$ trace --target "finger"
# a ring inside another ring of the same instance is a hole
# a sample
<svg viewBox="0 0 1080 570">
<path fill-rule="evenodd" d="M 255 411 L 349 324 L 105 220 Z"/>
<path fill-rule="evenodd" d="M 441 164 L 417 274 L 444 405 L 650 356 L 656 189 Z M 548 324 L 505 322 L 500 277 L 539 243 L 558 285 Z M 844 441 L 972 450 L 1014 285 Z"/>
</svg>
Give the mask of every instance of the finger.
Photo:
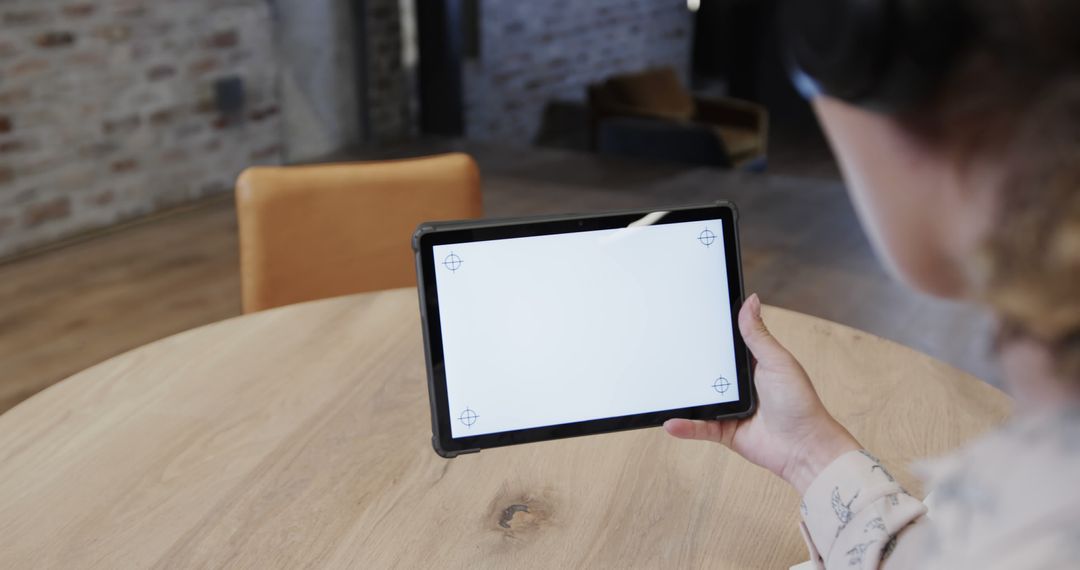
<svg viewBox="0 0 1080 570">
<path fill-rule="evenodd" d="M 761 316 L 761 304 L 758 295 L 754 294 L 744 302 L 738 318 L 740 331 L 747 346 L 758 361 L 763 361 L 767 363 L 791 359 L 790 354 L 769 331 Z"/>
<path fill-rule="evenodd" d="M 679 419 L 665 421 L 664 426 L 665 431 L 676 438 L 709 441 L 729 445 L 728 426 L 730 422 L 722 421 L 710 421 Z"/>
</svg>

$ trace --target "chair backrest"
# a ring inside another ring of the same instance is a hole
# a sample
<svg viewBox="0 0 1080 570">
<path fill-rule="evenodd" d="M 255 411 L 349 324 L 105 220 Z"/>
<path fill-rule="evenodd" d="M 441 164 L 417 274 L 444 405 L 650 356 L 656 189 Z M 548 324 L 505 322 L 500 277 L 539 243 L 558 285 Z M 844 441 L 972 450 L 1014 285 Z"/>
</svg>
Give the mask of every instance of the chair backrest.
<svg viewBox="0 0 1080 570">
<path fill-rule="evenodd" d="M 593 107 L 598 107 L 601 115 L 625 115 L 629 114 L 681 121 L 691 121 L 695 114 L 695 101 L 691 92 L 683 86 L 674 68 L 667 67 L 649 69 L 639 72 L 612 76 L 602 83 L 592 86 L 590 102 Z"/>
<path fill-rule="evenodd" d="M 477 218 L 482 215 L 479 172 L 471 156 L 456 153 L 415 159 L 307 166 L 249 168 L 239 176 L 236 191 L 244 313 L 305 301 L 360 292 L 415 285 L 414 257 L 411 248 L 411 236 L 421 221 Z"/>
</svg>

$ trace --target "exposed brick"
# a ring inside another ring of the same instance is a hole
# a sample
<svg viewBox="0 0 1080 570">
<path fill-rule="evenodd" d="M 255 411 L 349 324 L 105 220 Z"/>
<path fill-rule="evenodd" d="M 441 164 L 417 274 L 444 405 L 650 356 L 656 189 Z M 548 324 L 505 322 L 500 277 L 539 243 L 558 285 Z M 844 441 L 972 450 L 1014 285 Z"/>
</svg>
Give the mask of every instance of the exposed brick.
<svg viewBox="0 0 1080 570">
<path fill-rule="evenodd" d="M 97 29 L 94 33 L 94 35 L 110 43 L 115 44 L 127 41 L 131 38 L 131 27 L 125 24 L 112 24 Z"/>
<path fill-rule="evenodd" d="M 172 164 L 187 161 L 189 157 L 189 153 L 183 148 L 173 148 L 163 152 L 160 156 L 161 161 L 168 164 Z"/>
<path fill-rule="evenodd" d="M 196 77 L 201 77 L 218 69 L 219 65 L 217 58 L 211 57 L 207 57 L 194 61 L 188 68 L 189 73 L 190 73 Z"/>
<path fill-rule="evenodd" d="M 147 7 L 141 6 L 134 6 L 129 8 L 116 11 L 117 16 L 127 19 L 136 20 L 145 17 L 148 13 Z"/>
<path fill-rule="evenodd" d="M 69 196 L 62 196 L 43 203 L 30 206 L 24 211 L 24 225 L 28 227 L 34 227 L 39 226 L 46 222 L 67 218 L 71 213 L 71 204 Z"/>
<path fill-rule="evenodd" d="M 262 121 L 275 116 L 279 115 L 279 110 L 278 106 L 274 105 L 253 110 L 249 116 L 252 121 Z"/>
<path fill-rule="evenodd" d="M 366 44 L 368 55 L 369 74 L 368 93 L 370 124 L 370 131 L 375 140 L 387 142 L 404 138 L 412 132 L 414 123 L 408 74 L 402 59 L 401 20 L 412 16 L 402 13 L 403 5 L 412 3 L 401 3 L 396 0 L 369 0 L 367 13 L 369 36 Z"/>
<path fill-rule="evenodd" d="M 17 205 L 21 205 L 28 204 L 37 200 L 38 198 L 39 192 L 37 188 L 28 188 L 30 189 L 25 189 L 17 193 L 14 197 L 14 203 Z"/>
<path fill-rule="evenodd" d="M 229 64 L 234 65 L 242 64 L 246 63 L 252 59 L 252 55 L 250 51 L 246 50 L 234 50 L 229 55 L 228 60 Z"/>
<path fill-rule="evenodd" d="M 1 21 L 6 26 L 31 26 L 46 23 L 51 20 L 51 15 L 49 11 L 42 9 L 32 9 L 30 10 L 12 10 L 4 12 Z"/>
<path fill-rule="evenodd" d="M 217 180 L 204 183 L 199 187 L 199 196 L 205 196 L 224 193 L 229 191 L 232 189 L 231 185 L 223 181 Z"/>
<path fill-rule="evenodd" d="M 22 76 L 31 75 L 42 72 L 50 68 L 49 61 L 44 59 L 36 58 L 22 61 L 14 65 L 11 69 L 11 76 Z"/>
<path fill-rule="evenodd" d="M 239 33 L 235 30 L 227 30 L 212 34 L 207 38 L 206 43 L 207 47 L 219 49 L 231 48 L 237 46 L 239 42 Z"/>
<path fill-rule="evenodd" d="M 65 16 L 72 18 L 83 18 L 88 17 L 94 14 L 96 10 L 96 6 L 88 3 L 82 3 L 78 4 L 72 4 L 63 7 L 62 11 Z"/>
<path fill-rule="evenodd" d="M 678 0 L 606 0 L 602 2 L 492 2 L 485 4 L 481 40 L 483 66 L 466 66 L 464 73 L 466 122 L 470 138 L 526 144 L 536 137 L 546 104 L 558 100 L 583 100 L 588 84 L 601 81 L 615 74 L 659 66 L 672 66 L 685 79 L 690 59 L 693 18 L 689 11 L 679 8 Z M 368 0 L 372 2 L 388 2 L 392 0 Z"/>
<path fill-rule="evenodd" d="M 161 126 L 169 123 L 174 120 L 178 113 L 177 109 L 173 108 L 169 108 L 165 109 L 160 109 L 151 113 L 148 118 L 150 123 L 154 126 Z"/>
<path fill-rule="evenodd" d="M 138 166 L 138 161 L 132 158 L 127 158 L 112 163 L 111 168 L 112 172 L 120 174 L 123 173 L 127 173 L 135 170 Z"/>
<path fill-rule="evenodd" d="M 257 149 L 251 153 L 250 157 L 252 161 L 264 161 L 278 158 L 281 154 L 282 150 L 281 146 L 276 144 L 261 149 Z"/>
<path fill-rule="evenodd" d="M 0 155 L 5 154 L 11 154 L 25 150 L 29 147 L 26 143 L 20 140 L 11 140 L 7 141 L 0 141 Z"/>
<path fill-rule="evenodd" d="M 109 61 L 109 57 L 107 51 L 89 50 L 77 51 L 70 53 L 67 57 L 67 62 L 72 65 L 83 67 L 99 67 L 107 65 Z"/>
<path fill-rule="evenodd" d="M 0 256 L 10 253 L 14 244 L 33 245 L 58 237 L 69 229 L 93 227 L 120 218 L 191 200 L 202 193 L 227 191 L 235 174 L 274 146 L 281 148 L 281 132 L 270 124 L 279 115 L 274 44 L 268 26 L 271 6 L 263 0 L 210 0 L 193 9 L 189 0 L 0 0 L 0 205 L 0 233 Z M 243 133 L 226 131 L 216 135 L 211 125 L 218 116 L 209 84 L 215 76 L 236 66 L 229 62 L 242 60 L 244 75 L 252 85 L 250 115 L 233 119 L 251 121 L 252 128 Z M 156 168 L 168 168 L 176 174 L 158 174 Z"/>
<path fill-rule="evenodd" d="M 149 57 L 155 53 L 153 42 L 143 39 L 145 40 L 133 41 L 130 44 L 130 54 L 133 61 L 138 62 L 146 61 Z"/>
<path fill-rule="evenodd" d="M 568 67 L 571 62 L 568 58 L 564 57 L 556 57 L 548 62 L 547 67 L 552 70 L 559 70 Z"/>
<path fill-rule="evenodd" d="M 520 70 L 514 70 L 510 72 L 495 73 L 491 77 L 491 82 L 497 86 L 502 86 L 514 79 L 519 77 L 522 75 Z"/>
<path fill-rule="evenodd" d="M 525 82 L 523 88 L 527 91 L 534 91 L 539 88 L 543 86 L 548 85 L 550 82 L 549 78 L 541 77 L 534 77 Z"/>
<path fill-rule="evenodd" d="M 55 168 L 58 160 L 70 161 L 72 157 L 66 156 L 61 158 L 49 157 L 41 158 L 39 154 L 31 157 L 20 157 L 17 163 L 17 176 L 30 178 L 36 176 L 49 172 Z"/>
<path fill-rule="evenodd" d="M 107 191 L 100 192 L 93 195 L 89 198 L 89 202 L 93 205 L 98 206 L 104 206 L 113 203 L 115 199 L 115 193 L 111 190 L 105 190 Z"/>
<path fill-rule="evenodd" d="M 196 104 L 193 109 L 194 112 L 198 114 L 202 114 L 217 113 L 217 106 L 214 100 L 210 99 L 201 99 Z"/>
<path fill-rule="evenodd" d="M 159 192 L 152 196 L 153 209 L 164 209 L 176 206 L 190 199 L 186 194 L 183 187 L 170 187 L 168 188 L 160 189 Z"/>
<path fill-rule="evenodd" d="M 147 72 L 147 78 L 151 81 L 156 81 L 172 77 L 176 74 L 176 69 L 173 65 L 167 64 L 162 64 L 150 68 Z"/>
<path fill-rule="evenodd" d="M 137 115 L 129 115 L 129 116 L 107 120 L 103 123 L 103 127 L 106 133 L 110 135 L 119 134 L 127 134 L 137 129 L 141 123 L 141 118 Z"/>
<path fill-rule="evenodd" d="M 183 141 L 194 137 L 200 134 L 204 131 L 204 126 L 197 123 L 187 123 L 176 127 L 173 133 L 177 140 Z"/>
<path fill-rule="evenodd" d="M 176 27 L 173 21 L 164 20 L 166 21 L 155 21 L 146 28 L 154 35 L 157 36 L 163 36 L 171 32 Z"/>
<path fill-rule="evenodd" d="M 0 40 L 0 58 L 9 58 L 13 57 L 19 53 L 18 50 L 13 42 L 5 40 Z"/>
<path fill-rule="evenodd" d="M 46 49 L 72 46 L 75 42 L 75 35 L 67 31 L 49 31 L 39 34 L 35 39 L 35 43 L 39 46 Z"/>
<path fill-rule="evenodd" d="M 110 141 L 99 141 L 85 145 L 79 149 L 79 155 L 84 158 L 98 160 L 106 157 L 118 151 L 120 147 L 116 141 L 108 140 Z"/>
<path fill-rule="evenodd" d="M 219 115 L 213 120 L 211 124 L 214 129 L 219 130 L 223 130 L 235 125 L 237 121 L 230 117 L 223 115 Z"/>
</svg>

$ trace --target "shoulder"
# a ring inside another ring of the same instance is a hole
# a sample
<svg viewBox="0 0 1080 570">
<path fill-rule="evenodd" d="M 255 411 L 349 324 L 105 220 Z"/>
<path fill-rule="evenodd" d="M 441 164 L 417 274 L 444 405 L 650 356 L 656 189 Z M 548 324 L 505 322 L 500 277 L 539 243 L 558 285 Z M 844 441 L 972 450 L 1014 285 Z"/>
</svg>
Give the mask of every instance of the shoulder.
<svg viewBox="0 0 1080 570">
<path fill-rule="evenodd" d="M 1076 483 L 1080 478 L 1080 409 L 1014 419 L 1002 428 L 948 457 L 921 466 L 930 491 L 927 501 L 935 529 L 935 540 L 944 559 L 951 552 L 964 554 L 969 563 L 971 555 L 986 556 L 989 567 L 1001 567 L 1010 558 L 1021 567 L 1037 567 L 1044 556 L 1069 554 L 1072 560 L 1080 559 L 1080 495 Z"/>
</svg>

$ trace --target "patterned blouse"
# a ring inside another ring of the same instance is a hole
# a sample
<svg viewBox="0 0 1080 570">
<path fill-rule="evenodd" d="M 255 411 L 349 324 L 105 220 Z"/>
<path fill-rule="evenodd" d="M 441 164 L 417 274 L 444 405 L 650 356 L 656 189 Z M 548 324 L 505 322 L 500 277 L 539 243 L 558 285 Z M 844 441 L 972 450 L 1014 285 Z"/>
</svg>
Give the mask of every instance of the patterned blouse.
<svg viewBox="0 0 1080 570">
<path fill-rule="evenodd" d="M 1080 568 L 1080 408 L 1046 415 L 1018 417 L 999 430 L 947 457 L 916 468 L 931 490 L 932 512 L 921 502 L 907 493 L 873 455 L 864 451 L 844 454 L 827 467 L 807 489 L 802 505 L 802 530 L 814 562 L 822 569 L 858 568 L 873 569 L 1055 569 Z"/>
</svg>

